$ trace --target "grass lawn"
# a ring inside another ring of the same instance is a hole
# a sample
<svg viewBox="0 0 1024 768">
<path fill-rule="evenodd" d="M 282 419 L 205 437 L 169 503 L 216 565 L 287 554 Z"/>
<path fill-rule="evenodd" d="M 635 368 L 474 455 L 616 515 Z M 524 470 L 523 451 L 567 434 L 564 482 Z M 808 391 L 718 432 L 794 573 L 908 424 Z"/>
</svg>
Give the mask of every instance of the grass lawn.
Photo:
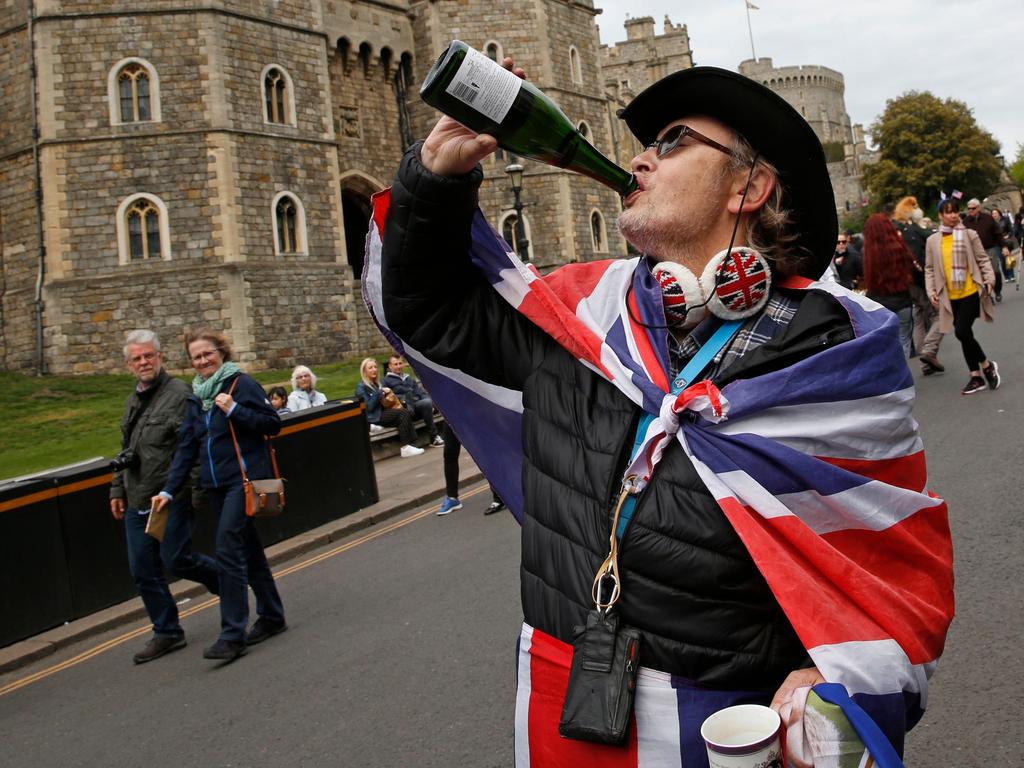
<svg viewBox="0 0 1024 768">
<path fill-rule="evenodd" d="M 112 457 L 120 448 L 120 421 L 125 401 L 131 391 L 135 379 L 128 375 L 64 376 L 31 377 L 15 373 L 0 372 L 0 388 L 9 403 L 0 422 L 0 479 L 23 475 L 99 456 Z M 359 378 L 361 357 L 313 367 L 318 378 L 317 389 L 333 400 L 352 396 Z M 263 385 L 280 384 L 291 392 L 289 380 L 291 369 L 260 371 L 253 376 Z M 386 369 L 386 357 L 381 357 L 381 370 Z"/>
</svg>

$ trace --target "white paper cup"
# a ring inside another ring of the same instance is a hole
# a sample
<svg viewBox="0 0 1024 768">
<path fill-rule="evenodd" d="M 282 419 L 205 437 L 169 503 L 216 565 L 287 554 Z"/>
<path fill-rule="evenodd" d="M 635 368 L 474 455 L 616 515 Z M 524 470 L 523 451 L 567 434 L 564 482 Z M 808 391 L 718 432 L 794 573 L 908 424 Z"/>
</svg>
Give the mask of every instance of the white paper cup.
<svg viewBox="0 0 1024 768">
<path fill-rule="evenodd" d="M 711 768 L 783 768 L 780 739 L 781 719 L 775 711 L 765 706 L 749 704 L 734 706 L 718 711 L 707 718 L 701 726 L 701 734 L 705 742 Z"/>
</svg>

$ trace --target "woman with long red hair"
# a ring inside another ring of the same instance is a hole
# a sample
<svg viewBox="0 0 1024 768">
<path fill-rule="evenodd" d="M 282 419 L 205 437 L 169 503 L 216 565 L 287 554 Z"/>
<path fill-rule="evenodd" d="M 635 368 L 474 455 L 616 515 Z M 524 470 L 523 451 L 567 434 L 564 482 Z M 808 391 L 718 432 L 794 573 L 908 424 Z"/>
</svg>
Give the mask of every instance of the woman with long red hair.
<svg viewBox="0 0 1024 768">
<path fill-rule="evenodd" d="M 864 284 L 867 296 L 896 314 L 899 321 L 899 336 L 905 354 L 908 358 L 911 354 L 913 321 L 910 288 L 912 284 L 913 257 L 902 236 L 887 216 L 880 213 L 869 217 L 865 224 L 863 234 L 864 241 L 863 250 Z"/>
</svg>

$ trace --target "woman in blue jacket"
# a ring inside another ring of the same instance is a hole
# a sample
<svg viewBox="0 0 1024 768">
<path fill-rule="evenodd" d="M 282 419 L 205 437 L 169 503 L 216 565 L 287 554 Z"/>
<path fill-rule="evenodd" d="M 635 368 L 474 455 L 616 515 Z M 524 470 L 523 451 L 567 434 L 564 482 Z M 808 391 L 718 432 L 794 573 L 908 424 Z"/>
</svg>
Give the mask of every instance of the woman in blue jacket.
<svg viewBox="0 0 1024 768">
<path fill-rule="evenodd" d="M 253 521 L 246 515 L 242 473 L 231 432 L 233 426 L 245 472 L 250 481 L 274 476 L 265 438 L 280 432 L 280 419 L 259 384 L 231 362 L 232 352 L 228 338 L 218 331 L 205 329 L 185 335 L 185 349 L 197 374 L 192 382 L 193 396 L 189 399 L 175 454 L 163 491 L 152 499 L 153 508 L 159 510 L 181 490 L 194 464 L 199 460 L 202 485 L 219 518 L 216 542 L 216 559 L 219 570 L 221 633 L 217 642 L 204 650 L 204 658 L 230 661 L 244 654 L 248 645 L 257 643 L 286 629 L 283 606 Z M 247 584 L 251 585 L 256 598 L 258 619 L 247 633 L 248 611 Z"/>
</svg>

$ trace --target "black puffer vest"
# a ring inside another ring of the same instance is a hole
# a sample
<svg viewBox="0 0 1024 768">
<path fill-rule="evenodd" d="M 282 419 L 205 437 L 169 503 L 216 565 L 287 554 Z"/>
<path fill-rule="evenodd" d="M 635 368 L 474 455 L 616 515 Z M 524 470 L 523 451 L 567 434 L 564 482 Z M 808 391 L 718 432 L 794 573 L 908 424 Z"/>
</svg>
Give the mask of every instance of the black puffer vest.
<svg viewBox="0 0 1024 768">
<path fill-rule="evenodd" d="M 622 538 L 620 552 L 623 594 L 619 605 L 624 621 L 644 632 L 642 664 L 717 688 L 774 690 L 787 673 L 806 664 L 807 655 L 748 553 L 677 442 L 669 445 Z M 566 642 L 572 642 L 573 626 L 585 623 L 585 612 L 592 607 L 591 582 L 608 551 L 611 517 L 640 412 L 621 392 L 553 344 L 543 364 L 528 380 L 524 393 L 524 493 L 526 504 L 522 532 L 522 598 L 526 622 Z"/>
</svg>

